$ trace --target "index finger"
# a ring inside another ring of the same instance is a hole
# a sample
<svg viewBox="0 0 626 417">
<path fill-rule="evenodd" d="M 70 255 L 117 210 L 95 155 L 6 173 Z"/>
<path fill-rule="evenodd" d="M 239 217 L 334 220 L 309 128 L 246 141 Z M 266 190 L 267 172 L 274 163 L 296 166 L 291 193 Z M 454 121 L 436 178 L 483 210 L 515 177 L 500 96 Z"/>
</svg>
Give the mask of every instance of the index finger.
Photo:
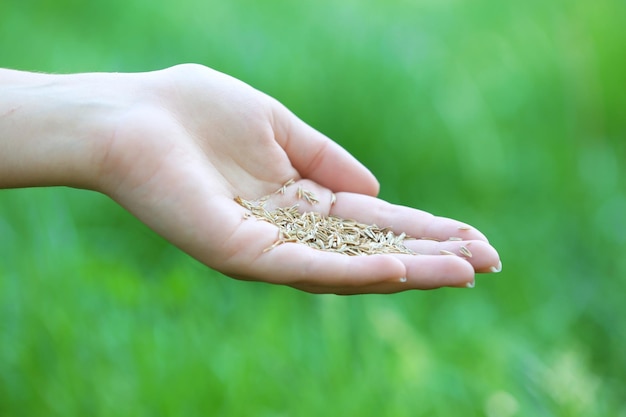
<svg viewBox="0 0 626 417">
<path fill-rule="evenodd" d="M 464 240 L 480 240 L 488 243 L 486 236 L 478 230 L 468 224 L 449 218 L 435 216 L 427 212 L 405 206 L 395 205 L 374 197 L 346 192 L 336 193 L 336 202 L 331 208 L 330 214 L 344 218 L 350 218 L 368 224 L 375 224 L 381 227 L 388 227 L 396 233 L 404 232 L 409 236 L 416 238 L 439 240 L 440 241 L 457 238 Z"/>
</svg>

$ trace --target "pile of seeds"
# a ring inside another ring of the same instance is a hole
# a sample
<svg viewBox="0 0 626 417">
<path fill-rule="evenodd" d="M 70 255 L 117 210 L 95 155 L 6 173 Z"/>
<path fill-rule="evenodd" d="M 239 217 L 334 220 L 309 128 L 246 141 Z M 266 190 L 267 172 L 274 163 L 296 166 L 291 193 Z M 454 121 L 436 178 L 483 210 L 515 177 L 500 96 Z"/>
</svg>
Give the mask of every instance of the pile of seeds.
<svg viewBox="0 0 626 417">
<path fill-rule="evenodd" d="M 397 236 L 388 228 L 380 228 L 375 225 L 368 225 L 334 216 L 324 216 L 316 212 L 300 212 L 297 204 L 290 207 L 277 208 L 273 210 L 267 210 L 266 205 L 269 195 L 258 200 L 249 201 L 237 196 L 234 200 L 249 211 L 248 217 L 253 217 L 271 223 L 279 228 L 279 236 L 276 242 L 264 251 L 270 250 L 283 243 L 294 242 L 304 244 L 316 249 L 350 255 L 390 254 L 391 253 L 416 254 L 403 244 L 404 240 L 409 239 L 404 232 Z M 316 204 L 318 200 L 313 193 L 299 187 L 296 195 L 298 199 L 303 199 L 312 204 Z M 284 194 L 288 185 L 292 185 L 293 181 L 289 181 L 276 192 Z M 332 195 L 331 205 L 335 202 Z"/>
</svg>

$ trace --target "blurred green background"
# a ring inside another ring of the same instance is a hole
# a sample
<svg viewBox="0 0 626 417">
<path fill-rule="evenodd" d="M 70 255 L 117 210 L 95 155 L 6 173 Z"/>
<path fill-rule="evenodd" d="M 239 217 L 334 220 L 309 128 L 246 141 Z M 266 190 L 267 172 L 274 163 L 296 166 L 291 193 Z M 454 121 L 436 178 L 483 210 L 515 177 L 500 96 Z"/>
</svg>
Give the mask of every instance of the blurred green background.
<svg viewBox="0 0 626 417">
<path fill-rule="evenodd" d="M 0 191 L 0 416 L 486 416 L 626 416 L 626 175 L 626 2 L 615 0 L 528 1 L 332 0 L 180 0 L 173 2 L 138 0 L 7 0 L 0 3 L 0 67 L 49 72 L 147 71 L 185 62 L 198 62 L 235 76 L 282 101 L 300 117 L 350 150 L 379 177 L 384 199 L 470 222 L 485 232 L 501 254 L 505 268 L 501 274 L 479 276 L 474 290 L 448 289 L 383 296 L 313 296 L 282 287 L 233 281 L 212 271 L 177 251 L 101 194 L 62 188 Z"/>
</svg>

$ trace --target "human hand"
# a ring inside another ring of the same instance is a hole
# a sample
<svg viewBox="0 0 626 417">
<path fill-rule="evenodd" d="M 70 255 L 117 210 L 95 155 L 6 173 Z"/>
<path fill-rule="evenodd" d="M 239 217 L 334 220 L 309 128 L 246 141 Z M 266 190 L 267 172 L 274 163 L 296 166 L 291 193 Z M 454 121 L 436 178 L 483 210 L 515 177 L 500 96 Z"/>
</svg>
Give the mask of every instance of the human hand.
<svg viewBox="0 0 626 417">
<path fill-rule="evenodd" d="M 363 293 L 390 293 L 404 290 L 473 285 L 475 272 L 494 272 L 501 268 L 498 254 L 479 231 L 455 220 L 436 217 L 421 211 L 391 204 L 376 198 L 379 186 L 373 175 L 341 147 L 301 121 L 275 100 L 231 77 L 198 65 L 183 65 L 164 70 L 139 74 L 93 74 L 77 76 L 84 94 L 98 94 L 101 99 L 98 127 L 88 146 L 91 164 L 82 167 L 83 177 L 75 185 L 100 191 L 108 195 L 169 241 L 208 266 L 234 278 L 288 285 L 307 292 L 348 294 Z M 299 202 L 302 209 L 390 227 L 397 233 L 430 238 L 406 241 L 406 246 L 420 254 L 349 256 L 316 250 L 297 243 L 287 243 L 264 252 L 277 238 L 278 230 L 269 223 L 244 218 L 245 209 L 233 201 L 236 196 L 253 199 L 272 193 L 271 204 L 285 206 Z M 272 194 L 292 177 L 301 186 L 313 192 L 320 201 L 314 206 L 296 198 L 295 193 Z M 66 84 L 72 85 L 72 78 L 65 78 Z M 83 88 L 91 82 L 91 92 Z M 463 248 L 471 249 L 471 258 Z M 442 255 L 449 252 L 462 256 Z M 334 192 L 336 203 L 330 203 Z"/>
</svg>

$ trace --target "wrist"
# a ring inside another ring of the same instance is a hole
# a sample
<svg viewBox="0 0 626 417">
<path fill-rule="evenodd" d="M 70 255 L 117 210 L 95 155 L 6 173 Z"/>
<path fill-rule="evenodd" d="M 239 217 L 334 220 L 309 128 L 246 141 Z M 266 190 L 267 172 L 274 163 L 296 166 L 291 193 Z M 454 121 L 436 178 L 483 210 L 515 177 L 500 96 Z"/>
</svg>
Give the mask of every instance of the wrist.
<svg viewBox="0 0 626 417">
<path fill-rule="evenodd" d="M 0 188 L 6 188 L 60 185 L 92 189 L 97 188 L 99 171 L 109 138 L 115 133 L 115 117 L 129 101 L 120 98 L 129 96 L 126 90 L 112 87 L 117 83 L 109 83 L 116 74 L 87 74 L 65 75 L 41 74 L 0 69 Z"/>
</svg>

